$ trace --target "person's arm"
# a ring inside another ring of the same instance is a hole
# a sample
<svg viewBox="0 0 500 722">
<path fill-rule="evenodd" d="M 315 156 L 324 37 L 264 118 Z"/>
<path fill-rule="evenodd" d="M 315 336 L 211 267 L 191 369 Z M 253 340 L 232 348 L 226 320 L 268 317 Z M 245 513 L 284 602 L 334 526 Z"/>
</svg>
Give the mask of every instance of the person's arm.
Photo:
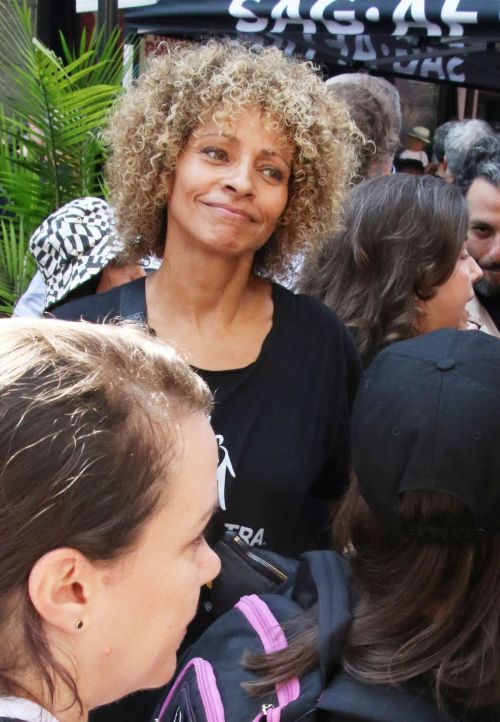
<svg viewBox="0 0 500 722">
<path fill-rule="evenodd" d="M 37 271 L 24 294 L 20 297 L 13 310 L 13 316 L 18 317 L 34 318 L 42 316 L 44 311 L 46 295 L 46 286 L 42 274 Z"/>
</svg>

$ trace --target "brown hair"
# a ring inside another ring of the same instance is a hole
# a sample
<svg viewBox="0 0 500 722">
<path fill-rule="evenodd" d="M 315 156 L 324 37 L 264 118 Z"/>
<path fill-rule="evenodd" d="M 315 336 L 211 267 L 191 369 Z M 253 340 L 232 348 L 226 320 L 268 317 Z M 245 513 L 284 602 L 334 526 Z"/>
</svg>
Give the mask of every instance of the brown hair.
<svg viewBox="0 0 500 722">
<path fill-rule="evenodd" d="M 54 696 L 54 677 L 59 677 L 79 700 L 75 681 L 50 653 L 41 622 L 28 594 L 27 581 L 34 563 L 47 552 L 62 546 L 74 547 L 91 560 L 114 560 L 133 546 L 146 520 L 154 513 L 159 497 L 168 486 L 168 465 L 175 452 L 176 438 L 175 422 L 184 414 L 209 410 L 210 394 L 204 383 L 170 347 L 150 339 L 140 328 L 65 322 L 45 319 L 9 319 L 0 321 L 0 518 L 0 629 L 12 624 L 12 607 L 15 603 L 22 650 Z M 4 694 L 19 688 L 16 679 L 19 662 L 3 644 L 0 656 L 0 692 Z"/>
<path fill-rule="evenodd" d="M 474 538 L 425 541 L 379 521 L 369 509 L 353 481 L 339 509 L 334 526 L 335 543 L 339 551 L 349 548 L 356 602 L 342 662 L 344 669 L 355 678 L 370 684 L 400 684 L 421 680 L 431 690 L 440 710 L 454 704 L 475 709 L 500 703 L 500 604 L 500 534 Z M 317 632 L 314 618 L 308 613 L 295 624 L 300 631 L 285 651 L 268 657 L 250 656 L 247 667 L 266 676 L 253 688 L 259 692 L 269 689 L 269 684 L 302 674 L 317 664 L 316 639 Z M 410 491 L 403 496 L 400 507 L 400 519 L 405 524 L 426 526 L 449 530 L 471 524 L 470 512 L 459 500 L 447 494 L 429 491 Z"/>
<path fill-rule="evenodd" d="M 162 257 L 164 251 L 167 189 L 169 177 L 174 173 L 177 159 L 195 128 L 201 123 L 213 117 L 222 124 L 229 122 L 246 107 L 253 106 L 261 110 L 294 146 L 294 157 L 287 206 L 271 238 L 256 255 L 254 270 L 270 275 L 282 275 L 290 264 L 293 256 L 307 245 L 313 247 L 335 229 L 343 195 L 355 170 L 354 142 L 360 137 L 344 106 L 329 93 L 317 70 L 311 63 L 288 57 L 278 49 L 249 46 L 233 41 L 212 40 L 202 45 L 171 45 L 165 53 L 152 59 L 149 67 L 140 77 L 136 86 L 127 91 L 111 116 L 106 134 L 112 151 L 107 167 L 110 189 L 110 200 L 116 214 L 117 229 L 133 261 L 152 253 Z"/>
<path fill-rule="evenodd" d="M 300 284 L 301 290 L 322 300 L 335 311 L 354 333 L 360 353 L 367 364 L 386 345 L 416 335 L 418 308 L 416 299 L 429 300 L 452 274 L 467 234 L 468 218 L 466 204 L 457 189 L 438 178 L 405 174 L 394 174 L 364 181 L 352 189 L 344 207 L 343 230 L 326 242 L 317 255 L 307 259 Z"/>
</svg>

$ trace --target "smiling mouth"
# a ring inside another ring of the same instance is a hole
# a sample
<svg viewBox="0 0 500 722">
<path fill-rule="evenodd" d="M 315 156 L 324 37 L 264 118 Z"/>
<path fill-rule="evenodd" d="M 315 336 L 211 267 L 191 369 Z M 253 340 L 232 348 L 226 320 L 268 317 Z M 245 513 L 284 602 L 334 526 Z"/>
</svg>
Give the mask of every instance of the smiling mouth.
<svg viewBox="0 0 500 722">
<path fill-rule="evenodd" d="M 223 204 L 213 203 L 204 203 L 204 205 L 215 210 L 228 219 L 247 222 L 255 222 L 254 218 L 244 211 Z"/>
</svg>

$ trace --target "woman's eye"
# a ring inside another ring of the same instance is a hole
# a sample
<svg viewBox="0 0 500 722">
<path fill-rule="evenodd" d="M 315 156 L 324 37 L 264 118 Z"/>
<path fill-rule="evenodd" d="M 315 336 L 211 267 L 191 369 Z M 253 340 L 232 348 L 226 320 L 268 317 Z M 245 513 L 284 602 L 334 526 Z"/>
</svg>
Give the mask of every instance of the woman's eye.
<svg viewBox="0 0 500 722">
<path fill-rule="evenodd" d="M 266 167 L 262 170 L 263 174 L 275 180 L 281 181 L 284 177 L 284 173 L 278 168 L 274 167 Z"/>
<path fill-rule="evenodd" d="M 207 147 L 202 149 L 202 153 L 203 153 L 213 159 L 218 161 L 225 160 L 227 156 L 226 152 L 220 148 L 214 147 Z"/>
</svg>

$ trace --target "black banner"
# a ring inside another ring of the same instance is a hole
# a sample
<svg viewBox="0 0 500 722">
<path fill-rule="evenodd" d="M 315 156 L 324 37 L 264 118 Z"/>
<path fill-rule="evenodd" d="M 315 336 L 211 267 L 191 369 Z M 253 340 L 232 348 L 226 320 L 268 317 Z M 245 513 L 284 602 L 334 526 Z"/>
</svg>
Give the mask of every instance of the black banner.
<svg viewBox="0 0 500 722">
<path fill-rule="evenodd" d="M 223 34 L 282 47 L 287 52 L 295 52 L 325 65 L 330 69 L 366 67 L 371 70 L 421 79 L 457 83 L 474 87 L 500 90 L 500 0 L 182 0 L 161 0 L 158 4 L 126 12 L 127 26 L 134 30 L 178 37 L 197 37 L 210 34 Z"/>
</svg>

